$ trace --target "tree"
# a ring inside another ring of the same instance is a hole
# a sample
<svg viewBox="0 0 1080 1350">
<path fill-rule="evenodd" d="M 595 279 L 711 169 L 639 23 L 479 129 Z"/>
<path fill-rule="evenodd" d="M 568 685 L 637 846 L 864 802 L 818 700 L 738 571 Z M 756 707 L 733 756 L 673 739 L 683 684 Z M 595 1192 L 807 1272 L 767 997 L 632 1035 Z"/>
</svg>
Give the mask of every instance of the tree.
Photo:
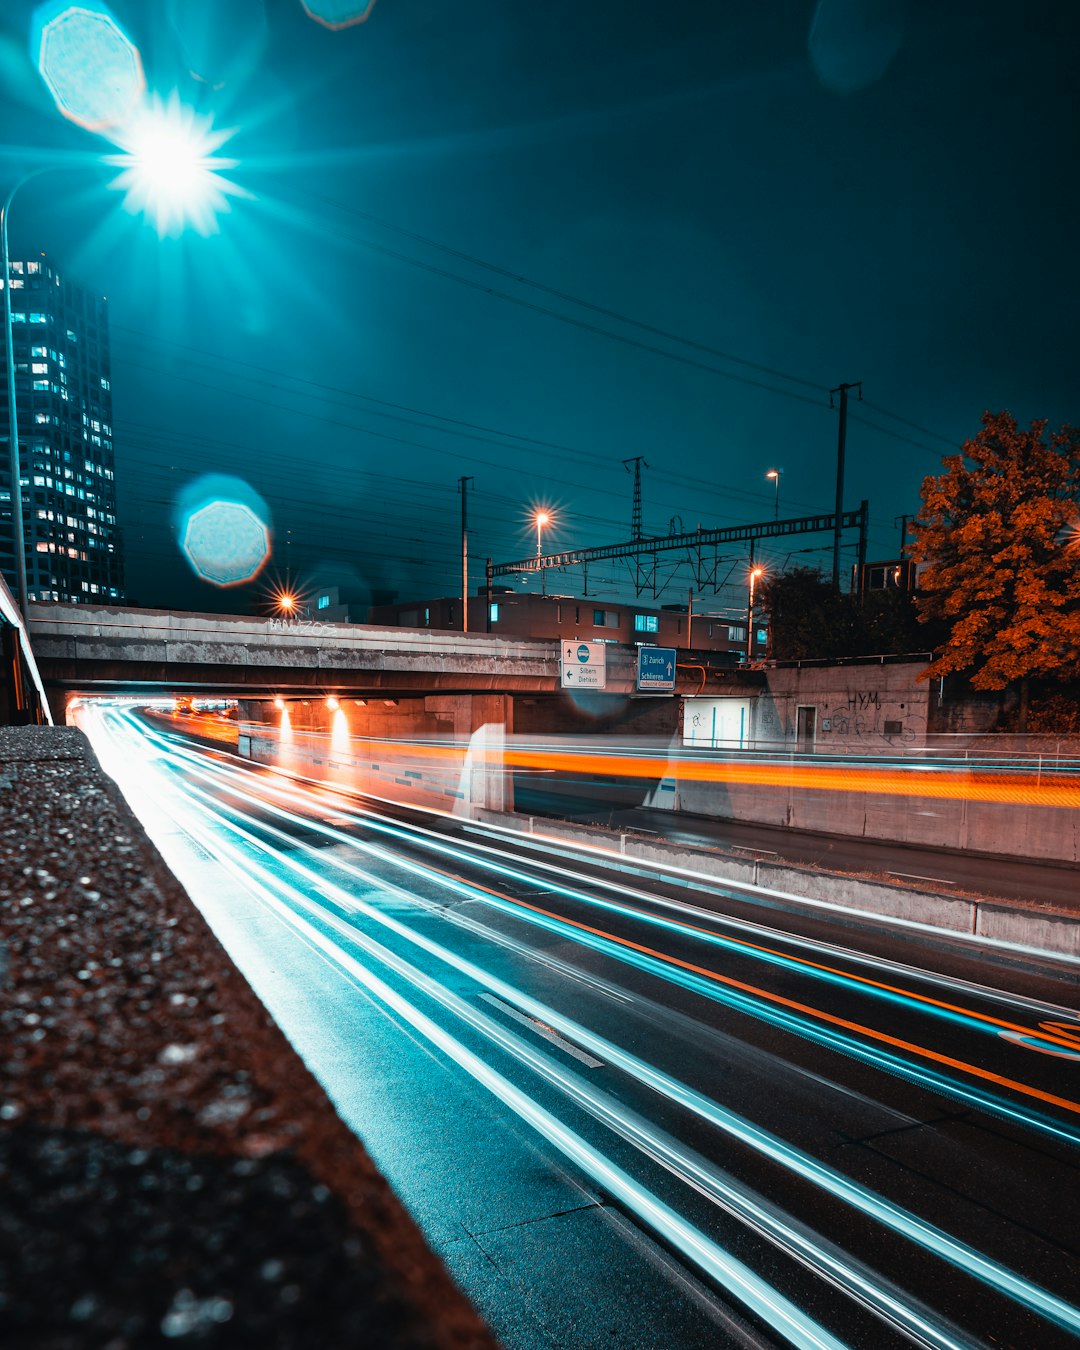
<svg viewBox="0 0 1080 1350">
<path fill-rule="evenodd" d="M 923 679 L 964 671 L 974 688 L 992 690 L 1019 683 L 1021 730 L 1025 727 L 1030 678 L 1070 679 L 1080 666 L 1080 432 L 1068 425 L 1047 436 L 1045 419 L 1022 431 L 1010 413 L 984 414 L 981 430 L 955 455 L 943 459 L 944 474 L 923 480 L 921 514 L 913 525 L 912 557 L 926 566 L 920 577 L 919 616 L 923 621 L 944 620 L 948 635 Z"/>
<path fill-rule="evenodd" d="M 797 567 L 766 579 L 759 590 L 762 607 L 769 618 L 770 654 L 776 660 L 831 659 L 868 655 L 897 654 L 928 650 L 927 634 L 918 621 L 911 597 L 903 590 L 869 592 L 863 595 L 839 593 L 817 568 Z"/>
</svg>

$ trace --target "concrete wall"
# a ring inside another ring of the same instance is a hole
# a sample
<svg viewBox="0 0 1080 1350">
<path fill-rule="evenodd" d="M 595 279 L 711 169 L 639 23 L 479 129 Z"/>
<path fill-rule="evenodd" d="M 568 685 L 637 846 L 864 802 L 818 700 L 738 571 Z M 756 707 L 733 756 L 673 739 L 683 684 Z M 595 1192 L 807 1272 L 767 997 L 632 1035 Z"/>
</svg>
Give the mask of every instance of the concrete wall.
<svg viewBox="0 0 1080 1350">
<path fill-rule="evenodd" d="M 501 769 L 501 737 L 513 729 L 513 700 L 502 694 L 463 694 L 394 699 L 340 698 L 333 707 L 327 699 L 283 701 L 282 708 L 267 700 L 241 700 L 238 707 L 238 752 L 247 758 L 383 798 L 454 811 L 470 804 L 508 810 L 513 806 L 512 778 Z"/>
<path fill-rule="evenodd" d="M 766 671 L 766 687 L 754 706 L 753 742 L 760 748 L 789 748 L 795 746 L 799 706 L 815 708 L 816 731 L 814 749 L 818 753 L 885 755 L 924 743 L 928 727 L 930 683 L 916 679 L 925 668 L 925 660 L 885 664 L 857 662 L 826 666 L 809 665 L 771 668 Z"/>
<path fill-rule="evenodd" d="M 794 783 L 788 786 L 757 786 L 726 782 L 696 782 L 680 774 L 677 761 L 670 769 L 678 784 L 671 803 L 674 808 L 706 816 L 784 826 L 799 829 L 924 845 L 1080 863 L 1080 809 L 1049 805 L 1025 805 L 886 794 L 843 789 L 841 776 L 835 780 L 842 786 L 811 788 L 798 785 L 799 772 L 812 766 L 796 758 L 790 767 Z M 917 791 L 919 770 L 910 770 L 913 793 Z M 978 775 L 971 775 L 973 787 Z"/>
<path fill-rule="evenodd" d="M 811 766 L 815 761 L 802 758 L 796 732 L 799 707 L 813 708 L 816 715 L 815 756 L 850 755 L 871 758 L 902 756 L 931 746 L 957 753 L 957 745 L 927 733 L 937 690 L 917 678 L 926 663 L 914 662 L 790 666 L 767 669 L 765 688 L 751 704 L 752 739 L 743 747 L 722 736 L 710 741 L 709 727 L 725 728 L 733 719 L 711 716 L 723 701 L 713 697 L 684 700 L 682 743 L 704 748 L 792 753 L 790 783 L 780 787 L 693 781 L 671 764 L 677 790 L 658 803 L 698 814 L 838 834 L 993 853 L 1015 853 L 1027 857 L 1080 862 L 1080 811 L 1067 807 L 980 802 L 964 799 L 962 781 L 954 799 L 845 790 L 840 769 L 827 789 L 801 786 L 798 765 Z M 983 737 L 977 749 L 983 755 L 1012 750 L 1013 745 Z M 911 755 L 911 787 L 919 786 L 919 754 Z M 732 689 L 731 708 L 743 708 L 746 692 Z M 1033 757 L 1031 773 L 1039 772 Z"/>
</svg>

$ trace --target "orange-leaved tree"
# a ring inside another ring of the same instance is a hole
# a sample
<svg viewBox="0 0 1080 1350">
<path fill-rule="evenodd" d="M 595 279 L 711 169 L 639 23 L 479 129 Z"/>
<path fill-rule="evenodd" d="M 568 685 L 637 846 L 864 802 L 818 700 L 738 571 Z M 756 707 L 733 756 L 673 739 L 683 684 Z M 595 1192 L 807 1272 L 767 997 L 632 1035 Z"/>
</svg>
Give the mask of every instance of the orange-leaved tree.
<svg viewBox="0 0 1080 1350">
<path fill-rule="evenodd" d="M 1080 666 L 1080 430 L 1067 426 L 1048 434 L 1045 419 L 1022 430 L 1010 413 L 984 414 L 981 430 L 963 445 L 961 454 L 943 459 L 944 474 L 923 480 L 921 514 L 913 526 L 912 558 L 925 565 L 920 577 L 919 618 L 945 620 L 949 636 L 923 678 L 961 672 L 968 674 L 974 688 L 993 690 L 1019 684 L 1021 728 L 1025 727 L 1030 677 L 1073 678 Z"/>
</svg>

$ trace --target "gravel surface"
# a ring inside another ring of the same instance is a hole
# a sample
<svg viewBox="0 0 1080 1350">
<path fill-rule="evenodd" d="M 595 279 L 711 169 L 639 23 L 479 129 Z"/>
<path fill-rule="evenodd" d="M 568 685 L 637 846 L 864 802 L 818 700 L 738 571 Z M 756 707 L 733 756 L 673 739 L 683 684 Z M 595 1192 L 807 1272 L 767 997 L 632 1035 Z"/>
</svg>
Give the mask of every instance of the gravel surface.
<svg viewBox="0 0 1080 1350">
<path fill-rule="evenodd" d="M 162 862 L 78 730 L 0 727 L 0 1342 L 10 1350 L 113 1350 L 156 1345 L 297 1347 L 495 1347 L 494 1341 L 448 1278 L 371 1163 Z"/>
</svg>

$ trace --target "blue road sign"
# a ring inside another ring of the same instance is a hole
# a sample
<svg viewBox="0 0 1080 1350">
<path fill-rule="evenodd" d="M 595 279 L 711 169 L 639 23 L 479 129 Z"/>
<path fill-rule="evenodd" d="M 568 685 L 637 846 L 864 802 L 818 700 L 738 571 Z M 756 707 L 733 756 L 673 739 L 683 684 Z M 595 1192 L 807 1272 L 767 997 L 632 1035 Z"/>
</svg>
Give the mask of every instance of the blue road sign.
<svg viewBox="0 0 1080 1350">
<path fill-rule="evenodd" d="M 676 649 L 668 648 L 643 646 L 638 648 L 638 660 L 636 688 L 640 691 L 665 692 L 674 692 L 676 679 Z"/>
</svg>

